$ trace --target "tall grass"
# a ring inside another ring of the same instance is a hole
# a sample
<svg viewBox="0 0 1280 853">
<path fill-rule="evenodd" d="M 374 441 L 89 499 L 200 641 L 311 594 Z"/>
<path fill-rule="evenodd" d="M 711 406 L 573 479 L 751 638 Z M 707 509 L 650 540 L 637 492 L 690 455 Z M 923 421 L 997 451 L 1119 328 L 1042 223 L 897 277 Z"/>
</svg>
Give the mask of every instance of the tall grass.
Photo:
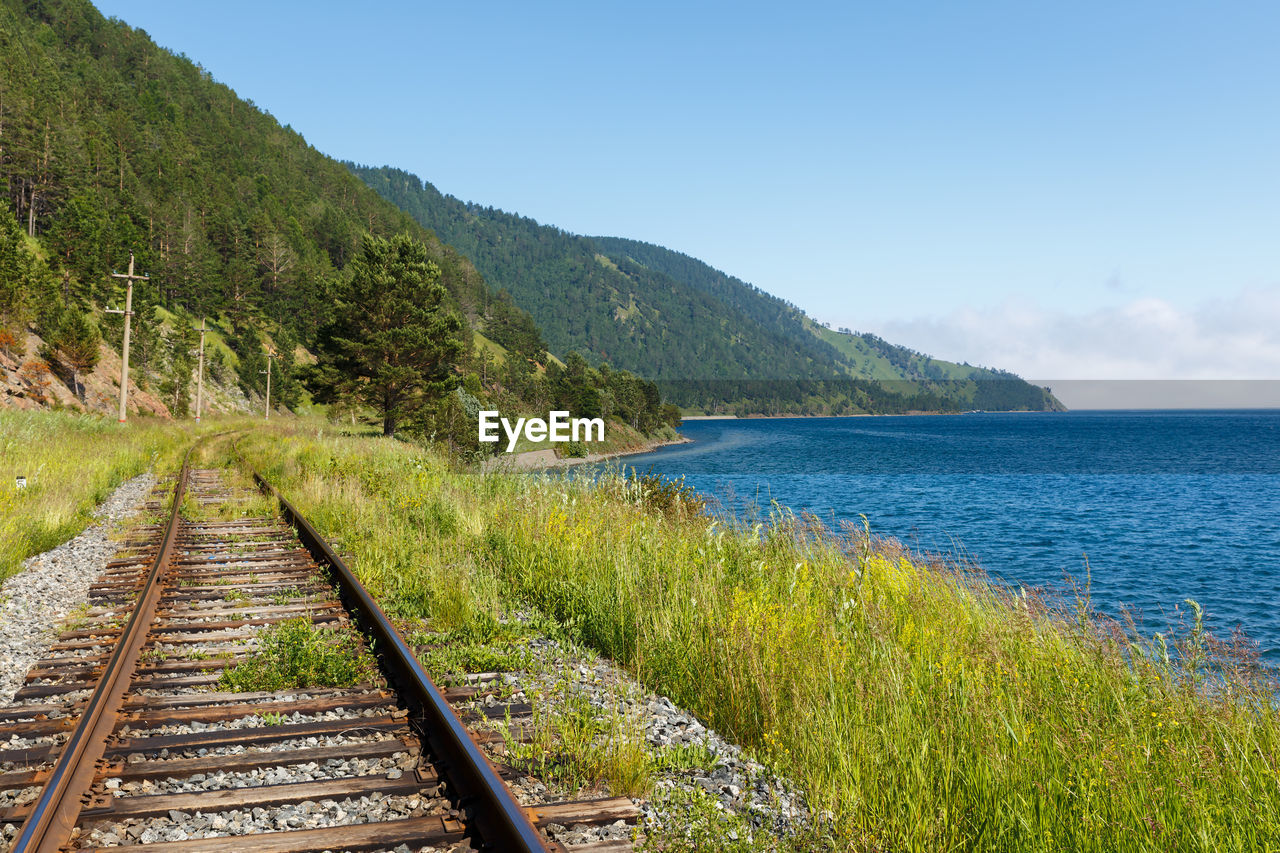
<svg viewBox="0 0 1280 853">
<path fill-rule="evenodd" d="M 153 466 L 163 471 L 175 468 L 180 453 L 191 440 L 187 433 L 167 422 L 136 420 L 124 426 L 99 416 L 56 412 L 24 412 L 0 411 L 0 581 L 18 571 L 24 559 L 71 539 L 91 522 L 90 510 L 108 496 L 119 484 Z M 27 479 L 26 489 L 16 489 L 14 480 L 21 475 Z"/>
<path fill-rule="evenodd" d="M 616 479 L 596 482 L 465 473 L 432 455 L 393 441 L 320 437 L 301 431 L 245 440 L 246 454 L 352 555 L 356 569 L 398 615 L 429 618 L 443 629 L 462 626 L 508 601 L 532 604 L 633 672 L 652 689 L 666 693 L 801 782 L 839 850 L 1254 850 L 1280 847 L 1280 723 L 1270 676 L 1244 654 L 1231 654 L 1194 624 L 1182 635 L 1151 643 L 1091 613 L 1086 600 L 1060 611 L 995 586 L 976 573 L 927 563 L 856 528 L 830 532 L 814 520 L 777 511 L 767 524 L 731 528 L 687 510 L 682 499 L 655 502 L 642 486 Z"/>
</svg>

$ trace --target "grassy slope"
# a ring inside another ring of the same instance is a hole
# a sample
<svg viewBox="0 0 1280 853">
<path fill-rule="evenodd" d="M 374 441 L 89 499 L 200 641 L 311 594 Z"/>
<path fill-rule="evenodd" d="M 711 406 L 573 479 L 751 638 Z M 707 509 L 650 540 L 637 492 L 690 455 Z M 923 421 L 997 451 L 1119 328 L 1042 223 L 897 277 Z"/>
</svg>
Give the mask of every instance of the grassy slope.
<svg viewBox="0 0 1280 853">
<path fill-rule="evenodd" d="M 474 348 L 477 353 L 488 353 L 494 360 L 497 365 L 501 365 L 505 363 L 507 355 L 507 350 L 500 345 L 486 337 L 478 330 L 473 330 L 473 344 Z"/>
<path fill-rule="evenodd" d="M 488 352 L 495 360 L 498 365 L 504 364 L 509 351 L 503 346 L 487 337 L 480 330 L 473 330 L 473 342 L 476 352 Z M 548 361 L 563 368 L 566 364 L 553 353 L 547 352 Z M 545 366 L 538 365 L 536 369 L 540 372 L 545 372 Z"/>
<path fill-rule="evenodd" d="M 979 577 L 922 565 L 890 544 L 871 542 L 857 530 L 832 533 L 786 514 L 753 526 L 728 528 L 678 509 L 658 510 L 652 494 L 615 480 L 596 483 L 459 472 L 444 459 L 395 441 L 323 437 L 313 429 L 272 427 L 241 442 L 249 456 L 326 532 L 339 534 L 358 571 L 395 614 L 428 618 L 442 631 L 491 621 L 504 604 L 538 607 L 582 638 L 808 786 L 814 806 L 830 809 L 834 850 L 1244 850 L 1274 848 L 1280 841 L 1280 723 L 1267 682 L 1245 664 L 1212 657 L 1206 637 L 1193 630 L 1178 641 L 1192 671 L 1174 669 L 1159 647 L 1132 641 L 1087 613 L 1053 613 L 1033 599 L 1006 596 Z"/>
<path fill-rule="evenodd" d="M 0 581 L 14 573 L 26 557 L 45 551 L 79 534 L 91 521 L 89 511 L 108 496 L 118 484 L 151 468 L 161 473 L 176 469 L 181 453 L 190 442 L 192 432 L 169 423 L 136 419 L 125 428 L 103 417 L 55 412 L 24 412 L 0 411 Z M 14 488 L 15 476 L 26 476 L 29 486 L 20 492 Z"/>
<path fill-rule="evenodd" d="M 206 317 L 208 331 L 205 336 L 205 357 L 208 362 L 217 358 L 233 370 L 239 365 L 239 358 L 228 342 L 231 332 L 231 321 L 223 317 Z M 193 324 L 191 317 L 181 315 L 157 306 L 156 315 L 161 321 L 162 325 L 161 331 L 167 333 L 175 329 L 178 324 L 191 324 L 193 328 L 198 328 L 198 317 Z"/>
<path fill-rule="evenodd" d="M 847 335 L 828 328 L 809 320 L 807 324 L 812 333 L 833 346 L 846 358 L 853 374 L 880 380 L 901 380 L 909 377 L 922 376 L 925 362 L 936 365 L 945 380 L 963 380 L 971 378 L 975 371 L 985 378 L 996 378 L 996 374 L 976 368 L 918 355 L 911 358 L 911 368 L 905 371 L 892 363 L 884 354 L 857 335 Z"/>
</svg>

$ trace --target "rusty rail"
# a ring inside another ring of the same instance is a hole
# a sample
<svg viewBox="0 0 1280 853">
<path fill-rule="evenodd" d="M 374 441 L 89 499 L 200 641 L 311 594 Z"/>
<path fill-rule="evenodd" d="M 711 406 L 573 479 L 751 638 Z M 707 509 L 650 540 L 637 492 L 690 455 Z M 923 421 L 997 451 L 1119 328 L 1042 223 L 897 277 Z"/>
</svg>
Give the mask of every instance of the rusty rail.
<svg viewBox="0 0 1280 853">
<path fill-rule="evenodd" d="M 148 524 L 90 589 L 99 606 L 90 626 L 64 631 L 52 656 L 30 671 L 18 698 L 47 703 L 0 710 L 0 725 L 26 738 L 71 731 L 64 744 L 40 743 L 0 751 L 22 768 L 0 775 L 0 791 L 42 785 L 36 802 L 0 808 L 0 823 L 21 825 L 10 851 L 52 853 L 161 815 L 187 811 L 231 811 L 343 796 L 439 797 L 432 810 L 399 819 L 263 832 L 253 837 L 223 836 L 143 841 L 144 849 L 223 853 L 227 848 L 277 853 L 339 849 L 387 849 L 403 844 L 468 841 L 481 851 L 563 851 L 534 827 L 552 823 L 610 823 L 639 814 L 625 797 L 520 806 L 502 777 L 511 770 L 493 766 L 479 746 L 487 737 L 470 732 L 450 703 L 470 692 L 438 689 L 424 670 L 413 649 L 344 562 L 288 500 L 255 472 L 258 489 L 274 498 L 291 530 L 277 518 L 182 520 L 183 502 L 205 505 L 241 499 L 219 489 L 217 472 L 192 469 L 188 450 L 175 485 L 168 521 Z M 230 631 L 292 619 L 302 606 L 313 625 L 357 622 L 395 692 L 373 683 L 313 691 L 302 701 L 284 693 L 184 693 L 181 688 L 211 684 L 238 655 L 188 657 L 181 649 L 217 649 Z M 183 730 L 190 722 L 222 723 L 244 714 L 320 713 L 361 708 L 360 729 L 391 736 L 347 743 L 322 744 L 286 755 L 311 762 L 350 757 L 379 761 L 408 752 L 414 767 L 386 777 L 373 773 L 252 786 L 113 795 L 109 781 L 180 778 L 214 769 L 243 772 L 292 762 L 266 748 L 224 755 L 230 745 L 278 743 L 292 738 L 340 736 L 352 727 L 349 717 L 240 728 L 221 726 Z M 325 589 L 304 605 L 270 600 L 270 591 Z M 240 582 L 240 598 L 225 597 L 219 586 Z M 144 760 L 122 762 L 131 753 L 148 754 Z M 183 753 L 205 747 L 210 755 Z M 87 702 L 69 697 L 92 692 Z"/>
<path fill-rule="evenodd" d="M 135 608 L 76 727 L 63 750 L 10 853 L 55 853 L 69 841 L 95 777 L 98 762 L 105 753 L 107 740 L 114 728 L 156 612 L 161 593 L 160 579 L 172 554 L 189 472 L 189 459 L 194 446 L 185 455 L 175 488 L 171 513 L 160 549 L 151 567 Z"/>
<path fill-rule="evenodd" d="M 396 681 L 402 697 L 416 709 L 423 739 L 445 765 L 460 794 L 476 801 L 473 817 L 487 846 L 494 850 L 545 853 L 548 848 L 523 807 L 517 801 L 470 735 L 454 710 L 420 664 L 414 652 L 351 570 L 314 528 L 281 493 L 254 470 L 253 475 L 260 488 L 278 501 L 283 513 L 317 563 L 329 566 L 339 587 L 340 597 L 374 642 L 374 650 L 382 660 L 388 674 Z"/>
</svg>

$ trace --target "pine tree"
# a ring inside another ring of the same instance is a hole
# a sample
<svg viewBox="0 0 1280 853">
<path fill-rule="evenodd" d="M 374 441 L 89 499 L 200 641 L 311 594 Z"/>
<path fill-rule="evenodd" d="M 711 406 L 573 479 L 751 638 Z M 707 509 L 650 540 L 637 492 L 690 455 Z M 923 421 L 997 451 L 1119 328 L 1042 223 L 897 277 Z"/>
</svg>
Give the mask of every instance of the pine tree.
<svg viewBox="0 0 1280 853">
<path fill-rule="evenodd" d="M 96 325 L 81 312 L 72 309 L 65 312 L 58 330 L 55 344 L 57 357 L 72 374 L 72 385 L 77 397 L 83 402 L 84 398 L 84 388 L 78 377 L 92 370 L 99 362 L 101 336 Z"/>
<path fill-rule="evenodd" d="M 23 280 L 27 265 L 18 223 L 7 209 L 0 205 L 0 329 L 9 326 L 17 327 L 25 325 L 28 315 L 27 295 Z"/>
<path fill-rule="evenodd" d="M 354 399 L 376 408 L 382 418 L 384 435 L 393 435 L 398 424 L 447 392 L 458 383 L 455 368 L 464 352 L 461 319 L 445 303 L 446 289 L 440 282 L 440 268 L 428 259 L 426 245 L 406 234 L 400 234 L 389 240 L 366 235 L 359 254 L 349 265 L 351 275 L 336 293 L 336 318 L 320 335 L 320 368 L 313 374 L 317 384 L 343 398 Z"/>
</svg>

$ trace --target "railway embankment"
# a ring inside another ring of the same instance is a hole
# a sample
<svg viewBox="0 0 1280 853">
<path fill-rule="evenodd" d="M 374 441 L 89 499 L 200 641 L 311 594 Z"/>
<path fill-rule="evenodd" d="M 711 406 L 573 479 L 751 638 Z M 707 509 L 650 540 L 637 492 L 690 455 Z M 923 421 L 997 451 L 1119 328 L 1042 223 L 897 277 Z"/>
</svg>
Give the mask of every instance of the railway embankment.
<svg viewBox="0 0 1280 853">
<path fill-rule="evenodd" d="M 248 834 L 264 849 L 295 850 L 385 842 L 386 849 L 450 849 L 489 832 L 472 793 L 462 808 L 453 792 L 469 788 L 437 774 L 427 756 L 439 752 L 435 741 L 416 742 L 397 697 L 381 675 L 329 586 L 341 559 L 306 552 L 273 514 L 271 498 L 248 491 L 247 468 L 227 465 L 234 453 L 216 439 L 208 467 L 181 474 L 187 486 L 173 509 L 181 518 L 164 524 L 175 479 L 131 483 L 103 508 L 116 513 L 128 498 L 146 510 L 97 544 L 102 553 L 80 568 L 88 581 L 84 604 L 34 651 L 37 661 L 8 661 L 20 687 L 0 711 L 0 849 L 29 849 L 33 821 L 65 822 L 71 844 L 101 848 L 121 845 L 203 850 Z M 397 620 L 474 743 L 486 755 L 552 850 L 719 849 L 723 840 L 745 849 L 777 849 L 806 825 L 803 797 L 790 785 L 666 698 L 657 696 L 542 616 L 499 606 L 504 614 L 488 631 L 439 632 L 433 618 Z M 51 781 L 67 761 L 84 792 L 49 794 Z M 104 754 L 85 769 L 67 757 L 91 739 L 86 732 L 110 735 L 83 749 Z M 119 658 L 122 667 L 110 712 L 95 710 Z M 102 533 L 95 528 L 33 560 L 40 565 Z M 155 623 L 135 632 L 135 599 Z M 36 587 L 30 570 L 11 579 Z"/>
<path fill-rule="evenodd" d="M 485 636 L 504 624 L 510 607 L 534 609 L 568 639 L 610 660 L 655 696 L 664 696 L 805 793 L 809 829 L 786 843 L 839 849 L 1158 850 L 1203 838 L 1202 849 L 1251 850 L 1280 844 L 1280 716 L 1275 709 L 1275 675 L 1242 642 L 1211 637 L 1193 617 L 1176 633 L 1155 637 L 1093 611 L 1085 584 L 1077 596 L 1053 597 L 998 585 L 976 568 L 929 559 L 856 524 L 831 529 L 819 519 L 777 506 L 736 522 L 705 513 L 702 498 L 677 484 L 643 477 L 542 477 L 500 472 L 479 475 L 429 451 L 399 444 L 332 437 L 301 425 L 291 432 L 254 436 L 245 453 L 289 486 L 320 524 L 343 530 L 343 542 L 390 608 L 442 631 Z"/>
<path fill-rule="evenodd" d="M 427 678 L 399 632 L 324 540 L 275 491 L 250 489 L 245 471 L 190 467 L 192 450 L 174 479 L 153 489 L 145 505 L 150 517 L 131 527 L 88 590 L 88 606 L 26 674 L 10 705 L 0 707 L 0 850 L 23 851 L 128 846 L 194 852 L 236 848 L 285 853 L 339 849 L 422 851 L 488 849 L 548 852 L 562 849 L 555 837 L 557 824 L 615 829 L 614 837 L 595 836 L 594 850 L 630 850 L 629 822 L 640 813 L 629 799 L 541 797 L 520 805 L 505 781 L 512 769 L 486 761 L 479 744 L 495 739 L 474 727 L 484 717 L 453 706 L 492 691 L 440 690 Z M 498 702 L 506 717 L 524 715 L 522 706 Z"/>
<path fill-rule="evenodd" d="M 1002 587 L 976 569 L 927 559 L 858 525 L 829 530 L 820 520 L 779 507 L 736 522 L 708 514 L 702 498 L 676 483 L 648 478 L 553 476 L 477 471 L 434 451 L 379 438 L 333 435 L 332 426 L 295 421 L 256 427 L 238 439 L 238 452 L 290 498 L 340 553 L 467 720 L 493 761 L 511 769 L 516 799 L 543 804 L 604 797 L 635 806 L 640 820 L 633 828 L 602 811 L 594 830 L 560 822 L 554 808 L 540 812 L 541 826 L 568 842 L 633 843 L 606 833 L 630 834 L 652 849 L 1240 850 L 1267 849 L 1280 843 L 1280 735 L 1275 676 L 1239 637 L 1223 641 L 1206 633 L 1191 607 L 1185 629 L 1154 638 L 1092 611 L 1086 586 L 1062 599 Z M 204 465 L 231 472 L 238 458 L 229 441 L 214 443 Z M 180 669 L 189 661 L 155 661 Z"/>
</svg>

